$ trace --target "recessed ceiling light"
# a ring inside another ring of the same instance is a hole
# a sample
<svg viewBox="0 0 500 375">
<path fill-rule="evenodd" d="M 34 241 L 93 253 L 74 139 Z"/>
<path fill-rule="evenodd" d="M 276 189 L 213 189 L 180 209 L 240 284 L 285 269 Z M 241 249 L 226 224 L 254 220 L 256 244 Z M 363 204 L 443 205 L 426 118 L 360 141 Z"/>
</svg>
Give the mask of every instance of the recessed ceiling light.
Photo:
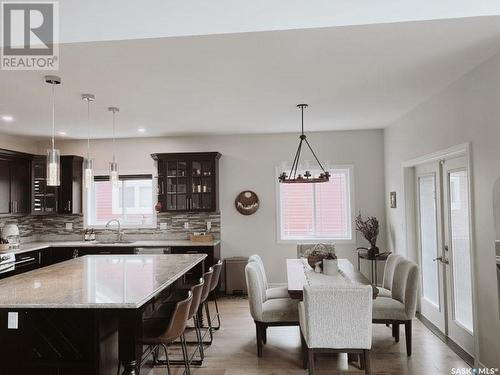
<svg viewBox="0 0 500 375">
<path fill-rule="evenodd" d="M 9 115 L 2 115 L 1 118 L 3 121 L 8 122 L 12 122 L 14 120 L 13 116 Z"/>
<path fill-rule="evenodd" d="M 146 129 L 144 128 L 138 128 L 137 130 L 139 131 L 137 132 L 144 133 L 146 132 Z"/>
<path fill-rule="evenodd" d="M 58 134 L 62 136 L 64 136 L 68 134 L 64 131 L 59 131 Z"/>
</svg>

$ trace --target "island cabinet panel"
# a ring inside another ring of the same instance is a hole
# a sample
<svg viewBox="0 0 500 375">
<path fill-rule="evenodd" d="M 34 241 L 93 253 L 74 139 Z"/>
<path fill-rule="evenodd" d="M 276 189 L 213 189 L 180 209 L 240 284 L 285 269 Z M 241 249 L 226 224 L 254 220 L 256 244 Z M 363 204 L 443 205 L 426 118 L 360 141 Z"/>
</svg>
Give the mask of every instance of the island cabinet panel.
<svg viewBox="0 0 500 375">
<path fill-rule="evenodd" d="M 151 155 L 155 161 L 157 170 L 157 190 L 159 209 L 160 212 L 216 212 L 219 208 L 218 187 L 219 173 L 219 169 L 218 165 L 221 154 L 217 152 L 198 153 L 160 153 Z"/>
<path fill-rule="evenodd" d="M 50 265 L 82 256 L 89 255 L 121 255 L 134 254 L 134 247 L 103 247 L 101 246 L 97 247 L 91 246 L 86 247 L 53 247 L 49 249 L 45 250 L 43 265 Z"/>
</svg>

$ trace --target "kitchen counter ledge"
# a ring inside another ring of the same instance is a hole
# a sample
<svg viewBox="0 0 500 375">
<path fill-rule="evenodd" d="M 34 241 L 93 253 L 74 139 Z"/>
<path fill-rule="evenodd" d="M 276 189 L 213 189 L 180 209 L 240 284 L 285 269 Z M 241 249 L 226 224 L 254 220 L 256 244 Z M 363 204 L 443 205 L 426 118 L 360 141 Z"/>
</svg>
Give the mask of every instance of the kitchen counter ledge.
<svg viewBox="0 0 500 375">
<path fill-rule="evenodd" d="M 132 248 L 141 247 L 213 247 L 219 245 L 221 240 L 217 240 L 206 242 L 195 242 L 188 240 L 138 240 L 133 242 L 121 243 L 103 243 L 96 241 L 63 241 L 41 242 L 34 242 L 22 243 L 18 249 L 12 249 L 5 252 L 17 254 L 38 250 L 61 247 L 73 247 L 77 248 L 84 247 L 103 247 L 107 248 L 114 247 L 134 247 Z"/>
</svg>

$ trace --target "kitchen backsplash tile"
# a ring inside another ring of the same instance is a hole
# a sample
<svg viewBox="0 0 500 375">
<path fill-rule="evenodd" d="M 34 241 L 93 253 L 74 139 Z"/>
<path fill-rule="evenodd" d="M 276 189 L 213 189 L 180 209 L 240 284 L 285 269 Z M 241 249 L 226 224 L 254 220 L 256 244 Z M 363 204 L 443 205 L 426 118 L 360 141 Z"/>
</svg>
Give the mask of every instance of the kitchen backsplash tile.
<svg viewBox="0 0 500 375">
<path fill-rule="evenodd" d="M 19 227 L 22 242 L 39 241 L 72 240 L 79 240 L 83 239 L 84 231 L 84 224 L 83 215 L 16 215 L 14 216 L 6 216 L 0 217 L 0 228 L 9 222 L 16 223 Z M 206 231 L 206 222 L 211 221 L 211 231 L 216 239 L 220 239 L 220 213 L 161 213 L 157 215 L 157 228 L 131 229 L 123 229 L 124 237 L 135 240 L 146 239 L 186 239 L 190 233 Z M 95 229 L 97 236 L 104 239 L 111 237 L 115 234 L 113 230 L 101 229 Z M 66 223 L 72 222 L 73 226 L 73 230 L 66 230 Z M 160 223 L 167 223 L 167 229 L 160 229 Z M 189 222 L 189 229 L 184 229 L 185 222 Z"/>
</svg>

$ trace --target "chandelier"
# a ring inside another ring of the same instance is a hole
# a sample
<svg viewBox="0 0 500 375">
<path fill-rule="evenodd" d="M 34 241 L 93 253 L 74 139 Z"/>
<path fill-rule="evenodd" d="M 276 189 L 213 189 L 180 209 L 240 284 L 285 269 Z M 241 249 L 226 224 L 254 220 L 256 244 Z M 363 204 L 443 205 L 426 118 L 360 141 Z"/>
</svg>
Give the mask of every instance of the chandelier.
<svg viewBox="0 0 500 375">
<path fill-rule="evenodd" d="M 308 108 L 308 104 L 298 104 L 297 107 L 301 109 L 301 131 L 300 140 L 292 165 L 289 175 L 288 176 L 286 172 L 282 172 L 279 177 L 279 183 L 312 183 L 327 182 L 329 181 L 330 173 L 324 169 L 308 141 L 306 136 L 304 133 L 304 108 Z M 309 170 L 306 170 L 303 175 L 297 172 L 300 160 L 301 153 L 304 142 L 307 146 L 311 152 L 320 168 L 322 172 L 317 176 L 313 176 Z"/>
</svg>

